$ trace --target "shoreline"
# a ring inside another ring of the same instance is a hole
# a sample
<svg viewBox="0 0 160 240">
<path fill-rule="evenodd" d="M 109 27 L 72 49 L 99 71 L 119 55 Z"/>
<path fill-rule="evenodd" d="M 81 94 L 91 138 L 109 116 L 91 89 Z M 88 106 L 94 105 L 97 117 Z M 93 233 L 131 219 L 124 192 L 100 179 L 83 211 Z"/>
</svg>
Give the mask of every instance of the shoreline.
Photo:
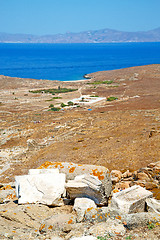
<svg viewBox="0 0 160 240">
<path fill-rule="evenodd" d="M 6 149 L 11 149 L 22 144 L 21 147 L 26 148 L 26 138 L 32 138 L 39 142 L 45 142 L 49 151 L 52 151 L 47 144 L 58 141 L 66 134 L 73 135 L 73 143 L 71 144 L 72 139 L 68 137 L 64 140 L 64 144 L 61 149 L 54 153 L 57 160 L 64 154 L 59 152 L 62 148 L 66 154 L 66 160 L 70 160 L 79 162 L 89 160 L 92 164 L 96 164 L 96 158 L 101 164 L 113 169 L 119 164 L 119 168 L 124 168 L 125 164 L 129 168 L 143 167 L 143 162 L 146 166 L 149 162 L 139 150 L 139 137 L 144 139 L 142 149 L 142 153 L 146 148 L 150 150 L 151 156 L 150 161 L 154 162 L 157 155 L 156 148 L 150 149 L 150 145 L 145 144 L 150 144 L 150 140 L 154 141 L 154 137 L 149 137 L 149 141 L 146 141 L 147 135 L 158 137 L 159 129 L 155 127 L 158 123 L 159 102 L 160 96 L 159 90 L 160 86 L 160 65 L 151 65 L 108 71 L 98 72 L 87 75 L 92 78 L 78 81 L 71 81 L 67 82 L 47 80 L 26 79 L 0 76 L 0 103 L 2 124 L 1 131 L 1 135 L 4 140 L 2 148 Z M 14 126 L 13 129 L 17 137 L 12 139 L 12 132 L 7 139 L 7 133 L 3 134 L 4 129 L 9 129 L 16 123 L 21 126 L 18 129 L 31 129 L 31 133 L 23 136 L 18 135 L 18 131 Z M 88 96 L 95 100 L 103 97 L 104 101 L 95 102 L 86 100 L 80 107 L 67 106 L 68 103 L 82 96 Z M 72 92 L 64 92 L 52 94 L 51 92 L 35 91 L 35 93 L 30 90 L 56 89 L 57 87 L 71 89 L 78 89 Z M 125 137 L 126 125 L 130 131 L 129 138 L 130 145 L 125 149 L 126 140 L 124 141 Z M 136 135 L 137 140 L 133 143 L 135 136 L 132 125 L 133 121 L 136 125 L 143 124 L 143 129 L 140 125 L 135 131 L 139 131 Z M 62 111 L 57 112 L 49 111 L 51 106 L 57 108 L 61 108 L 62 102 L 65 106 Z M 133 157 L 134 163 L 130 166 L 130 161 L 128 157 L 136 146 L 136 152 L 133 152 Z M 119 151 L 119 142 L 121 142 L 121 148 L 120 152 L 122 161 L 113 153 Z M 108 146 L 107 159 L 114 159 L 112 163 L 105 160 L 105 153 Z M 80 158 L 79 151 L 83 151 L 84 157 Z M 96 151 L 96 157 L 94 157 L 93 150 L 93 144 Z M 116 131 L 111 134 L 110 130 L 108 131 L 108 127 Z M 114 142 L 115 136 L 119 136 L 117 142 Z M 152 113 L 147 119 L 148 111 Z M 159 143 L 155 138 L 155 146 Z M 95 127 L 98 120 L 99 128 Z M 34 128 L 36 133 L 35 136 L 32 132 Z M 18 121 L 18 116 L 24 121 Z M 102 145 L 102 152 L 100 153 L 99 149 Z M 53 117 L 60 120 L 53 121 Z M 59 125 L 53 122 L 60 121 Z M 77 151 L 73 151 L 73 145 Z M 68 145 L 67 150 L 63 147 Z M 42 135 L 40 133 L 47 129 Z M 105 139 L 102 138 L 105 132 Z M 8 112 L 13 113 L 8 116 Z M 152 124 L 155 130 L 152 130 Z M 91 137 L 94 132 L 94 138 Z M 22 137 L 19 142 L 19 136 Z M 91 139 L 86 142 L 85 139 Z M 124 165 L 124 159 L 127 159 Z M 45 155 L 48 154 L 47 149 Z M 10 155 L 14 154 L 14 150 Z"/>
</svg>

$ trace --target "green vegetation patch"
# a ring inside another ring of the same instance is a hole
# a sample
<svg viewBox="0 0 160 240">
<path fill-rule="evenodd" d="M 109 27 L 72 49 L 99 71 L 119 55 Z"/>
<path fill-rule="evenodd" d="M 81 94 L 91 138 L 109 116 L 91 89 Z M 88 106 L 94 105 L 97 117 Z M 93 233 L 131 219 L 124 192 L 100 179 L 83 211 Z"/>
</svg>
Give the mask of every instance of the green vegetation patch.
<svg viewBox="0 0 160 240">
<path fill-rule="evenodd" d="M 75 104 L 71 101 L 69 101 L 68 104 L 68 106 L 73 106 Z"/>
<path fill-rule="evenodd" d="M 51 103 L 49 107 L 50 108 L 54 107 L 53 103 L 52 105 Z"/>
<path fill-rule="evenodd" d="M 48 111 L 59 111 L 61 109 L 56 107 L 51 107 Z"/>
<path fill-rule="evenodd" d="M 60 88 L 56 89 L 54 88 L 52 89 L 47 89 L 33 90 L 34 91 L 29 90 L 29 92 L 34 93 L 49 93 L 53 95 L 55 95 L 57 93 L 64 93 L 76 91 L 79 89 L 72 89 L 64 88 Z"/>
<path fill-rule="evenodd" d="M 113 83 L 113 81 L 111 80 L 106 80 L 104 81 L 96 81 L 88 83 L 87 84 L 97 85 L 100 84 L 108 84 L 108 85 Z"/>
<path fill-rule="evenodd" d="M 106 240 L 111 238 L 110 234 L 108 234 L 104 236 L 97 236 L 97 239 L 102 240 Z"/>
<path fill-rule="evenodd" d="M 66 104 L 62 103 L 61 104 L 62 109 L 63 108 L 67 106 Z"/>
<path fill-rule="evenodd" d="M 89 97 L 100 97 L 97 95 L 92 95 Z"/>
<path fill-rule="evenodd" d="M 155 228 L 155 224 L 153 223 L 148 223 L 148 229 L 150 230 L 154 228 Z"/>
<path fill-rule="evenodd" d="M 113 97 L 109 97 L 108 96 L 107 101 L 111 101 L 118 100 L 118 98 L 116 97 L 111 96 Z"/>
<path fill-rule="evenodd" d="M 45 101 L 52 101 L 56 99 L 62 99 L 62 97 L 54 97 L 48 100 Z"/>
</svg>

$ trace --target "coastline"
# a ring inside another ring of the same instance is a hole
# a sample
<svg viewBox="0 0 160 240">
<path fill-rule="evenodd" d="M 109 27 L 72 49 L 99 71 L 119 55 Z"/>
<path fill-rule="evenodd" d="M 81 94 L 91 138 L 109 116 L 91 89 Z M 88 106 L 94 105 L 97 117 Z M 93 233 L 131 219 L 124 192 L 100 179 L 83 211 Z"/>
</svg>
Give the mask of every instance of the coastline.
<svg viewBox="0 0 160 240">
<path fill-rule="evenodd" d="M 83 77 L 89 73 L 97 72 L 100 71 L 124 69 L 124 68 L 150 64 L 160 63 L 160 57 L 158 53 L 160 49 L 160 44 L 150 43 L 131 43 L 129 44 L 123 44 L 119 45 L 115 44 L 88 44 L 87 46 L 82 44 L 78 45 L 72 44 L 65 44 L 53 45 L 42 44 L 28 45 L 23 45 L 19 44 L 0 46 L 1 57 L 0 60 L 0 74 L 22 78 L 39 79 L 58 81 L 68 81 L 66 82 L 84 81 Z M 152 52 L 151 56 L 146 55 L 146 51 Z M 16 52 L 14 56 L 10 52 Z M 66 57 L 70 54 L 70 58 Z M 23 56 L 27 56 L 24 59 Z"/>
<path fill-rule="evenodd" d="M 63 154 L 62 152 L 59 156 L 58 144 L 60 144 L 58 139 L 62 139 L 62 145 L 68 147 L 63 149 L 66 154 L 66 160 L 70 160 L 78 162 L 84 162 L 89 161 L 94 165 L 97 161 L 103 165 L 112 169 L 117 168 L 117 164 L 121 170 L 126 167 L 130 167 L 134 169 L 142 167 L 150 162 L 154 162 L 160 156 L 156 149 L 151 148 L 150 142 L 146 142 L 146 134 L 152 132 L 152 124 L 155 129 L 153 133 L 156 137 L 151 139 L 154 145 L 158 147 L 156 138 L 159 132 L 157 124 L 158 124 L 159 104 L 160 95 L 159 91 L 160 87 L 160 65 L 149 65 L 110 71 L 97 72 L 88 74 L 91 79 L 65 82 L 59 81 L 15 78 L 0 76 L 0 110 L 2 129 L 8 129 L 13 125 L 14 133 L 17 140 L 13 141 L 12 136 L 7 139 L 7 133 L 0 132 L 3 140 L 1 158 L 6 148 L 11 149 L 22 144 L 22 148 L 26 148 L 26 135 L 22 136 L 21 140 L 19 139 L 18 130 L 14 129 L 14 124 L 20 125 L 19 129 L 23 128 L 31 131 L 27 138 L 32 138 L 39 142 L 46 141 L 47 144 L 56 140 L 57 152 L 53 153 L 58 161 Z M 99 97 L 104 99 L 104 101 L 91 104 L 86 102 L 84 106 L 78 107 L 67 106 L 58 112 L 49 111 L 52 104 L 57 108 L 61 108 L 62 103 L 68 106 L 68 102 L 83 96 L 88 96 L 95 99 Z M 40 91 L 36 93 L 31 92 L 35 90 L 52 89 L 60 88 L 77 89 L 76 91 L 63 93 L 58 93 L 54 95 L 48 92 Z M 36 158 L 37 154 L 48 155 L 47 150 L 52 152 L 50 145 L 46 145 L 46 150 L 35 152 L 32 160 L 33 166 L 39 160 Z M 122 147 L 117 149 L 119 143 L 114 142 L 108 127 L 113 124 L 113 136 L 117 135 Z M 129 139 L 130 146 L 125 149 L 125 126 L 130 130 Z M 85 144 L 79 145 L 80 151 L 72 151 L 72 148 L 81 137 Z M 52 122 L 56 119 L 60 118 L 60 130 L 54 130 L 54 126 L 59 125 Z M 61 138 L 61 134 L 67 134 L 68 130 L 73 137 L 73 141 L 69 138 Z M 144 152 L 148 147 L 151 155 L 149 160 L 140 151 Z M 114 151 L 122 155 L 121 160 L 116 157 Z M 142 149 L 138 147 L 142 136 L 143 142 Z M 137 140 L 133 144 L 134 135 L 133 128 L 136 133 Z M 44 132 L 42 135 L 37 132 L 46 130 L 54 132 Z M 108 150 L 106 159 L 105 154 L 107 146 L 112 147 Z M 100 122 L 100 128 L 96 127 L 96 121 Z M 82 151 L 84 155 L 81 160 L 79 152 Z M 134 159 L 131 165 L 129 155 Z M 106 101 L 111 97 L 116 101 Z M 34 136 L 32 128 L 38 134 Z M 69 127 L 64 127 L 68 120 Z M 41 123 L 38 125 L 33 124 L 36 121 Z M 95 159 L 93 151 L 97 151 Z M 97 150 L 102 146 L 101 153 Z M 135 154 L 132 149 L 138 149 Z M 86 143 L 85 138 L 91 139 Z M 102 138 L 100 145 L 98 138 Z M 112 163 L 108 159 L 115 159 Z M 77 125 L 72 123 L 73 118 Z M 106 130 L 104 142 L 103 135 Z M 23 119 L 19 123 L 18 118 Z M 147 112 L 150 112 L 148 119 Z M 109 144 L 105 146 L 105 141 Z M 93 122 L 95 127 L 92 129 Z M 49 139 L 52 135 L 54 138 Z M 138 127 L 135 129 L 136 123 Z M 9 157 L 15 152 L 13 151 Z M 70 130 L 70 123 L 71 125 L 71 133 Z"/>
</svg>

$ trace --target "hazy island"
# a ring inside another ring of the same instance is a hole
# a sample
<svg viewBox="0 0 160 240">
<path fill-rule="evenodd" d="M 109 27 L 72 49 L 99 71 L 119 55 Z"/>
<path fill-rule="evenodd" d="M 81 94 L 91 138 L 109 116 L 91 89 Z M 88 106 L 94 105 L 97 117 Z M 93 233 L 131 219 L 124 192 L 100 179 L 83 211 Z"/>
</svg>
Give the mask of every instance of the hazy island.
<svg viewBox="0 0 160 240">
<path fill-rule="evenodd" d="M 127 32 L 110 29 L 106 28 L 107 29 L 97 30 L 85 31 L 76 33 L 68 32 L 64 34 L 46 35 L 39 36 L 35 35 L 27 34 L 18 34 L 0 33 L 0 43 L 99 43 L 130 42 L 160 42 L 160 28 L 157 28 L 149 31 Z"/>
</svg>

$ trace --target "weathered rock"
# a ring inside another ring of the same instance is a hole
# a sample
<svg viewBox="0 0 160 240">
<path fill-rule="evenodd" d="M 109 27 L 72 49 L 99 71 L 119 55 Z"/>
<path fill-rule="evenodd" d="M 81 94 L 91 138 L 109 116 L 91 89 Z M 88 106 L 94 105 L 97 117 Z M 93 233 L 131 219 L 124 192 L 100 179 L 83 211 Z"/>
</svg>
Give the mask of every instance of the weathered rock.
<svg viewBox="0 0 160 240">
<path fill-rule="evenodd" d="M 107 221 L 102 223 L 97 223 L 97 224 L 92 226 L 89 230 L 90 231 L 88 232 L 94 236 L 99 237 L 97 236 L 107 237 L 122 236 L 126 233 L 126 229 L 125 228 L 121 222 L 121 221 L 117 219 L 113 220 L 111 219 L 107 219 Z"/>
<path fill-rule="evenodd" d="M 38 174 L 59 174 L 59 170 L 57 169 L 30 169 L 28 173 L 29 175 Z"/>
<path fill-rule="evenodd" d="M 109 218 L 116 219 L 114 218 L 119 219 L 120 215 L 124 214 L 120 211 L 111 207 L 101 207 L 97 208 L 89 208 L 85 211 L 85 215 L 84 216 L 83 221 L 87 223 L 91 223 L 106 222 L 107 219 Z"/>
<path fill-rule="evenodd" d="M 111 180 L 113 184 L 114 184 L 118 182 L 119 182 L 120 178 L 121 180 L 122 174 L 120 171 L 116 170 L 112 170 L 111 173 Z"/>
<path fill-rule="evenodd" d="M 158 188 L 158 185 L 156 183 L 152 182 L 147 182 L 145 183 L 145 187 L 147 190 L 151 190 L 155 188 Z"/>
<path fill-rule="evenodd" d="M 160 161 L 157 162 L 148 164 L 147 168 L 148 167 L 151 168 L 157 167 L 158 168 L 159 167 L 160 169 Z"/>
<path fill-rule="evenodd" d="M 100 181 L 102 181 L 103 187 L 104 185 L 105 193 L 106 197 L 109 197 L 112 190 L 112 185 L 110 176 L 109 171 L 108 169 L 102 166 L 92 165 L 82 164 L 84 165 L 72 163 L 66 162 L 46 162 L 40 166 L 39 169 L 53 169 L 58 168 L 60 172 L 61 173 L 65 173 L 66 175 L 66 179 L 68 180 L 72 180 L 78 175 L 87 174 L 95 176 L 97 176 Z"/>
<path fill-rule="evenodd" d="M 48 219 L 47 219 L 43 221 L 42 222 L 40 227 L 39 230 L 41 233 L 51 231 L 52 233 L 52 231 L 56 232 L 55 231 L 59 232 L 60 231 L 64 231 L 68 232 L 72 229 L 72 225 L 76 223 L 76 216 L 70 213 L 67 214 L 61 213 L 54 215 Z"/>
<path fill-rule="evenodd" d="M 58 236 L 54 235 L 56 236 L 52 236 L 51 239 L 52 240 L 61 240 L 65 239 Z"/>
<path fill-rule="evenodd" d="M 68 240 L 76 236 L 77 237 L 82 237 L 88 235 L 88 230 L 90 226 L 90 224 L 87 224 L 83 222 L 84 223 L 75 223 L 69 226 L 71 226 L 71 231 L 69 231 L 65 237 L 66 240 Z"/>
<path fill-rule="evenodd" d="M 18 198 L 18 202 L 19 204 L 32 203 L 40 203 L 48 205 L 57 206 L 63 205 L 63 201 L 62 201 L 61 197 L 65 190 L 65 174 L 33 174 L 35 175 L 31 175 L 17 176 L 15 177 L 16 183 L 16 194 Z"/>
<path fill-rule="evenodd" d="M 150 181 L 150 180 L 149 176 L 145 173 L 144 172 L 141 172 L 137 173 L 137 176 L 138 180 L 149 181 Z"/>
<path fill-rule="evenodd" d="M 113 193 L 113 195 L 111 203 L 112 207 L 119 209 L 125 213 L 132 213 L 139 212 L 143 212 L 145 208 L 145 202 L 146 198 L 152 197 L 153 195 L 151 192 L 139 186 L 136 185 L 129 188 L 119 192 L 115 193 Z"/>
<path fill-rule="evenodd" d="M 72 199 L 85 197 L 88 198 L 92 199 L 97 205 L 103 205 L 107 204 L 107 199 L 105 196 L 104 188 L 101 181 L 96 177 L 94 176 L 89 175 L 85 174 L 87 175 L 81 175 L 75 178 L 75 180 L 69 180 L 67 184 L 65 185 L 67 193 L 68 193 L 70 198 Z"/>
<path fill-rule="evenodd" d="M 81 222 L 83 220 L 85 213 L 86 210 L 91 208 L 95 208 L 97 207 L 94 201 L 88 198 L 76 198 L 74 202 L 74 205 L 73 210 L 75 210 L 77 215 L 77 222 Z"/>
<path fill-rule="evenodd" d="M 4 183 L 5 184 L 0 184 L 0 204 L 9 202 L 10 201 L 15 200 L 16 197 L 15 192 L 15 184 L 12 182 L 6 184 Z"/>
<path fill-rule="evenodd" d="M 74 237 L 70 239 L 72 240 L 97 240 L 97 238 L 93 236 L 83 236 L 81 237 Z"/>
<path fill-rule="evenodd" d="M 141 180 L 137 180 L 139 181 L 134 181 L 133 183 L 134 185 L 138 185 L 144 188 L 145 188 L 145 186 L 146 182 Z"/>
<path fill-rule="evenodd" d="M 160 199 L 159 201 L 153 198 L 149 198 L 147 199 L 146 200 L 147 208 L 148 212 L 154 212 L 160 214 Z"/>
<path fill-rule="evenodd" d="M 6 203 L 10 201 L 15 199 L 16 198 L 15 189 L 8 189 L 6 190 L 0 190 L 0 205 L 2 203 Z"/>
<path fill-rule="evenodd" d="M 127 181 L 125 182 L 120 182 L 115 185 L 115 189 L 122 190 L 126 189 L 127 188 L 131 187 L 131 183 L 133 183 L 131 181 Z"/>
<path fill-rule="evenodd" d="M 160 215 L 155 213 L 152 213 L 142 212 L 140 213 L 130 214 L 126 214 L 122 216 L 122 222 L 124 222 L 126 227 L 129 229 L 134 229 L 134 228 L 146 226 L 151 223 L 156 224 L 160 224 Z"/>
<path fill-rule="evenodd" d="M 125 178 L 132 177 L 132 173 L 128 170 L 122 174 L 122 177 Z"/>
<path fill-rule="evenodd" d="M 28 139 L 27 142 L 27 149 L 28 151 L 32 151 L 38 148 L 38 143 L 33 139 Z"/>
</svg>

